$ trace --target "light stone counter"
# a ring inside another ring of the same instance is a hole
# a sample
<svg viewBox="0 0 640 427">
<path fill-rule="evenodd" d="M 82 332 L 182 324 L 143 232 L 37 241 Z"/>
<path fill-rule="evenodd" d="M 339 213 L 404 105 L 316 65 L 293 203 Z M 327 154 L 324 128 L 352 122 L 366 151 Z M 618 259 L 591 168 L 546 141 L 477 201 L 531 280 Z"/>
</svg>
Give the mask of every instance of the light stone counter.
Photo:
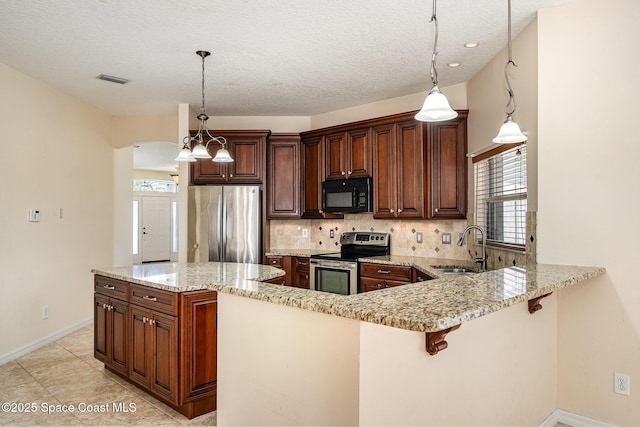
<svg viewBox="0 0 640 427">
<path fill-rule="evenodd" d="M 340 252 L 340 247 L 334 248 L 327 247 L 329 248 L 323 250 L 313 249 L 297 249 L 293 248 L 289 249 L 273 249 L 265 254 L 267 256 L 286 256 L 309 257 L 315 255 L 324 254 L 334 252 Z"/>
<path fill-rule="evenodd" d="M 117 268 L 93 269 L 93 273 L 131 282 L 179 292 L 203 289 L 213 289 L 221 292 L 292 307 L 415 331 L 426 332 L 439 331 L 604 274 L 605 268 L 539 264 L 524 267 L 513 267 L 471 275 L 454 275 L 428 281 L 354 295 L 346 296 L 264 283 L 259 281 L 284 275 L 283 271 L 269 266 L 227 263 L 165 263 Z M 432 268 L 437 265 L 474 267 L 471 263 L 464 261 L 414 257 L 392 256 L 365 258 L 360 261 L 412 266 L 436 277 L 440 274 Z"/>
</svg>

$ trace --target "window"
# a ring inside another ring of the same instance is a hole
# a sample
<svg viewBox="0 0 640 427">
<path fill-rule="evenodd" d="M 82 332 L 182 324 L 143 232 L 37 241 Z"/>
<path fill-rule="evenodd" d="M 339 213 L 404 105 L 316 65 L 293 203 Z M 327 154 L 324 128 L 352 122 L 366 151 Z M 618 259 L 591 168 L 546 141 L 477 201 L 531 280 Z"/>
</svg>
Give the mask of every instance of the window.
<svg viewBox="0 0 640 427">
<path fill-rule="evenodd" d="M 140 205 L 138 200 L 134 200 L 133 203 L 133 255 L 139 254 L 139 218 L 140 214 L 139 211 L 139 205 Z"/>
<path fill-rule="evenodd" d="M 133 184 L 133 190 L 136 191 L 166 192 L 178 192 L 178 187 L 176 183 L 172 181 L 165 180 L 143 179 L 134 179 Z"/>
<path fill-rule="evenodd" d="M 518 147 L 507 147 L 499 149 L 501 153 L 490 152 L 474 161 L 475 191 L 475 214 L 477 223 L 487 231 L 487 245 L 515 249 L 524 251 L 526 242 L 527 181 L 526 164 L 526 144 Z"/>
</svg>

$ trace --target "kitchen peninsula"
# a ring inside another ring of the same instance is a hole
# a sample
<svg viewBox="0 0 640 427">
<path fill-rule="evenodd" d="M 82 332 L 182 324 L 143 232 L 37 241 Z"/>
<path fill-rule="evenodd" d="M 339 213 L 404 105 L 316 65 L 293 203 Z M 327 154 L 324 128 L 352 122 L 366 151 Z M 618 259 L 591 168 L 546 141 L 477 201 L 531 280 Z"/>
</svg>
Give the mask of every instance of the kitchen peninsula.
<svg viewBox="0 0 640 427">
<path fill-rule="evenodd" d="M 386 256 L 365 259 L 382 264 L 411 265 L 439 279 L 350 296 L 345 296 L 262 283 L 284 273 L 280 270 L 266 266 L 224 263 L 180 264 L 175 263 L 91 270 L 96 276 L 172 292 L 217 291 L 217 402 L 219 423 L 226 425 L 340 425 L 393 424 L 399 413 L 420 425 L 441 424 L 447 419 L 464 425 L 484 419 L 491 423 L 530 425 L 530 419 L 538 419 L 543 409 L 518 400 L 502 417 L 490 405 L 472 414 L 465 410 L 464 396 L 470 393 L 485 396 L 480 401 L 488 401 L 484 388 L 492 388 L 487 375 L 508 375 L 507 388 L 495 393 L 506 398 L 513 395 L 509 390 L 527 389 L 529 393 L 544 393 L 549 384 L 544 361 L 552 357 L 544 348 L 555 343 L 552 324 L 555 320 L 556 291 L 605 273 L 604 268 L 548 265 L 507 268 L 473 275 L 440 277 L 434 266 L 461 262 L 438 259 Z M 444 353 L 432 358 L 425 349 L 425 333 L 434 333 L 465 323 L 463 327 L 449 336 L 456 339 Z M 531 316 L 523 302 L 550 294 L 544 301 L 545 309 Z M 530 357 L 536 360 L 535 366 L 526 366 Z M 459 399 L 450 399 L 455 392 Z"/>
</svg>

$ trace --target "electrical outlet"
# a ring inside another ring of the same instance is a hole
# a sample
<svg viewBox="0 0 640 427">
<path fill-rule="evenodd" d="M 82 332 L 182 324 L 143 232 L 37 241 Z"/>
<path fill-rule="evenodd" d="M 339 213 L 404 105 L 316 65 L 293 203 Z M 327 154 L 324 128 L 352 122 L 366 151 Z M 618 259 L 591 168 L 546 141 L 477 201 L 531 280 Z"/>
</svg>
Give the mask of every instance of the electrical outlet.
<svg viewBox="0 0 640 427">
<path fill-rule="evenodd" d="M 423 233 L 419 231 L 420 232 L 416 232 L 416 242 L 419 243 L 423 243 Z"/>
<path fill-rule="evenodd" d="M 614 392 L 623 395 L 630 396 L 630 378 L 627 374 L 614 373 Z"/>
<path fill-rule="evenodd" d="M 335 232 L 332 228 L 330 231 L 330 238 L 332 238 L 332 240 L 335 236 Z"/>
<path fill-rule="evenodd" d="M 309 236 L 309 229 L 305 228 L 303 228 L 302 231 L 302 237 L 304 238 L 308 238 Z"/>
<path fill-rule="evenodd" d="M 42 319 L 44 320 L 48 319 L 48 305 L 44 305 L 42 309 Z"/>
<path fill-rule="evenodd" d="M 443 233 L 442 236 L 442 244 L 451 244 L 451 233 Z"/>
</svg>

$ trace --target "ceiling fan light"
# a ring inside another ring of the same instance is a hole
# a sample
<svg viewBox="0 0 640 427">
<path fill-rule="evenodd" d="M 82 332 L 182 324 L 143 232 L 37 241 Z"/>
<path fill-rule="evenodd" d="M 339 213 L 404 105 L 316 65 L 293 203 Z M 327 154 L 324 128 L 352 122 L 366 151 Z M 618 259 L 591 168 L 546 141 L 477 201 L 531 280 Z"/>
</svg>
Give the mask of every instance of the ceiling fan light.
<svg viewBox="0 0 640 427">
<path fill-rule="evenodd" d="M 229 151 L 223 146 L 217 151 L 215 156 L 212 160 L 213 162 L 220 163 L 230 163 L 234 161 L 232 157 L 230 155 Z"/>
<path fill-rule="evenodd" d="M 452 109 L 445 95 L 440 92 L 438 86 L 434 86 L 425 100 L 422 108 L 415 116 L 416 120 L 428 122 L 437 122 L 449 120 L 457 117 L 458 113 Z"/>
<path fill-rule="evenodd" d="M 513 120 L 511 116 L 508 116 L 507 118 L 500 128 L 498 135 L 493 139 L 493 142 L 501 144 L 508 143 L 514 143 L 523 142 L 527 141 L 527 137 L 522 132 L 518 124 Z"/>
<path fill-rule="evenodd" d="M 178 162 L 195 162 L 196 160 L 192 155 L 191 151 L 186 144 L 179 152 L 179 154 L 174 160 Z"/>
<path fill-rule="evenodd" d="M 207 149 L 203 143 L 201 142 L 200 142 L 193 148 L 192 153 L 192 157 L 196 159 L 210 159 L 212 158 L 210 154 L 208 153 Z"/>
</svg>

